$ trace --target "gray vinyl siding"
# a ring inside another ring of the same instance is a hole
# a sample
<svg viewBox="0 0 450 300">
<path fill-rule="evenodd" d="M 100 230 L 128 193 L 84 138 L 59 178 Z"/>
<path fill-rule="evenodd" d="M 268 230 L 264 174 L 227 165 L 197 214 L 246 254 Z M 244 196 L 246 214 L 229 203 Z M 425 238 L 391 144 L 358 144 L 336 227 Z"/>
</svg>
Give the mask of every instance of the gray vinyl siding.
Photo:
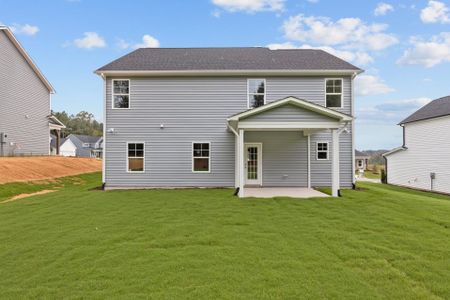
<svg viewBox="0 0 450 300">
<path fill-rule="evenodd" d="M 312 123 L 331 122 L 336 122 L 336 119 L 321 115 L 306 109 L 300 108 L 290 104 L 290 105 L 281 106 L 259 114 L 242 119 L 242 121 L 265 122 L 270 121 L 274 122 L 278 121 L 291 122 L 308 122 Z"/>
<path fill-rule="evenodd" d="M 105 180 L 107 187 L 160 187 L 219 186 L 230 187 L 234 186 L 235 148 L 235 135 L 227 129 L 226 120 L 229 116 L 247 110 L 247 77 L 181 77 L 161 78 L 141 77 L 125 78 L 119 79 L 130 79 L 130 109 L 112 109 L 111 96 L 112 78 L 106 78 L 106 130 L 114 128 L 114 133 L 107 133 L 105 150 Z M 264 184 L 304 186 L 306 181 L 306 139 L 300 132 L 290 133 L 274 134 L 258 132 L 259 133 L 247 133 L 251 139 L 259 137 L 266 142 L 263 151 L 268 151 L 267 160 L 263 158 Z M 266 77 L 267 103 L 290 96 L 294 96 L 321 105 L 325 104 L 325 84 L 324 77 Z M 192 142 L 211 142 L 211 173 L 192 173 Z M 145 173 L 127 173 L 127 142 L 145 142 Z M 350 187 L 352 182 L 351 135 L 347 133 L 347 137 L 341 136 L 341 182 L 343 186 Z M 312 184 L 318 186 L 331 186 L 331 160 L 324 162 L 316 162 L 312 160 Z M 338 111 L 351 114 L 350 78 L 344 78 L 344 108 Z M 277 170 L 276 144 L 274 140 L 288 145 Z M 318 137 L 331 141 L 331 134 L 325 133 Z M 286 116 L 287 109 L 279 109 L 279 117 Z M 314 135 L 311 145 L 311 156 L 315 153 Z M 162 123 L 164 128 L 159 128 Z"/>
<path fill-rule="evenodd" d="M 6 145 L 4 145 L 4 155 L 48 155 L 50 150 L 50 135 L 48 121 L 47 117 L 50 113 L 50 96 L 48 90 L 40 79 L 24 58 L 2 30 L 0 32 L 0 132 L 5 132 L 8 136 Z M 13 143 L 19 147 L 9 145 Z"/>
<path fill-rule="evenodd" d="M 244 134 L 244 139 L 245 143 L 262 143 L 262 186 L 280 186 L 303 187 L 307 187 L 307 138 L 300 132 L 248 132 Z"/>
</svg>

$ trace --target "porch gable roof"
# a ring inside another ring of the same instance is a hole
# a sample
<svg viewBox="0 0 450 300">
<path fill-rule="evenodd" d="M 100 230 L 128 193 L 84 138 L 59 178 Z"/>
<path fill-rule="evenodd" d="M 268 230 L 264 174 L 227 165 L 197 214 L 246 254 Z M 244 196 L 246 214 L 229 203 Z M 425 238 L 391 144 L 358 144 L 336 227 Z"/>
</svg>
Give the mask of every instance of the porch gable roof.
<svg viewBox="0 0 450 300">
<path fill-rule="evenodd" d="M 336 119 L 337 121 L 346 122 L 353 120 L 353 117 L 348 115 L 331 109 L 314 103 L 291 96 L 291 97 L 284 98 L 261 106 L 256 108 L 247 110 L 229 117 L 227 120 L 228 122 L 233 121 L 239 121 L 244 118 L 257 115 L 282 106 L 288 105 L 292 105 L 314 112 L 319 114 L 325 116 Z"/>
</svg>

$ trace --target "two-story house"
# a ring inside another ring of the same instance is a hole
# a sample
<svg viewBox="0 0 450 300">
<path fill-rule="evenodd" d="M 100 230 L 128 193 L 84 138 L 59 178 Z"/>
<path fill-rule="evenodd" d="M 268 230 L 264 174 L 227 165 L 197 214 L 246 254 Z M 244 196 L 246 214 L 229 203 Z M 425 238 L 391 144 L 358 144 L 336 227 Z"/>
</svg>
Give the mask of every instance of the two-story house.
<svg viewBox="0 0 450 300">
<path fill-rule="evenodd" d="M 202 187 L 235 187 L 239 197 L 248 196 L 246 188 L 263 187 L 290 187 L 294 188 L 331 187 L 333 196 L 337 196 L 340 188 L 352 188 L 354 181 L 354 111 L 353 80 L 362 70 L 324 51 L 307 49 L 297 50 L 273 50 L 255 47 L 251 48 L 145 48 L 134 51 L 100 68 L 95 72 L 104 79 L 104 159 L 103 180 L 105 188 Z"/>
<path fill-rule="evenodd" d="M 450 194 L 450 162 L 449 158 L 450 148 L 450 96 L 446 96 L 432 101 L 409 116 L 398 124 L 403 128 L 403 145 L 383 154 L 386 161 L 387 183 L 417 189 L 445 193 Z"/>
<path fill-rule="evenodd" d="M 55 93 L 52 86 L 39 69 L 8 27 L 0 26 L 0 156 L 27 155 L 50 155 L 50 132 L 54 131 L 56 138 L 60 138 L 60 130 L 66 127 L 55 116 L 51 115 L 51 94 Z M 56 152 L 60 151 L 57 146 Z"/>
</svg>

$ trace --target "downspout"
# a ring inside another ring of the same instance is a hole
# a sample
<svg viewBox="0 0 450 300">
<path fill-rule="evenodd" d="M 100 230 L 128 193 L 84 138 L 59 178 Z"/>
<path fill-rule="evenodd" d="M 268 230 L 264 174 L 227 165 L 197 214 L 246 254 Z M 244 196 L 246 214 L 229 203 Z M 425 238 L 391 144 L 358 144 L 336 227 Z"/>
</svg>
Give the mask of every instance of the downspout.
<svg viewBox="0 0 450 300">
<path fill-rule="evenodd" d="M 105 75 L 102 73 L 99 75 L 102 77 L 103 81 L 104 88 L 103 89 L 103 135 L 102 164 L 102 189 L 105 190 L 106 184 L 106 132 L 106 108 L 107 104 L 106 97 L 106 84 L 107 84 Z"/>
<path fill-rule="evenodd" d="M 227 127 L 238 139 L 239 137 L 239 135 L 237 131 L 229 124 L 228 119 L 227 121 Z M 235 187 L 234 196 L 238 196 L 240 188 L 239 187 Z M 238 154 L 236 150 L 236 149 L 238 146 L 239 145 L 235 145 L 235 155 L 237 155 Z M 236 160 L 237 158 L 235 156 L 235 167 L 236 169 Z M 235 170 L 235 176 L 237 175 Z M 239 149 L 238 150 L 239 152 Z M 235 182 L 236 184 L 236 181 Z"/>
<path fill-rule="evenodd" d="M 352 189 L 356 189 L 355 174 L 355 128 L 354 119 L 352 121 L 351 131 L 352 137 L 352 145 L 351 149 L 352 153 L 351 155 L 352 159 Z M 354 108 L 355 104 L 354 93 L 354 81 L 355 77 L 359 74 L 355 71 L 351 77 L 351 116 L 354 118 L 354 114 L 355 110 Z"/>
<path fill-rule="evenodd" d="M 404 147 L 405 149 L 406 145 L 405 130 L 405 128 L 404 124 L 399 125 L 402 127 L 403 131 L 403 143 L 402 147 Z"/>
</svg>

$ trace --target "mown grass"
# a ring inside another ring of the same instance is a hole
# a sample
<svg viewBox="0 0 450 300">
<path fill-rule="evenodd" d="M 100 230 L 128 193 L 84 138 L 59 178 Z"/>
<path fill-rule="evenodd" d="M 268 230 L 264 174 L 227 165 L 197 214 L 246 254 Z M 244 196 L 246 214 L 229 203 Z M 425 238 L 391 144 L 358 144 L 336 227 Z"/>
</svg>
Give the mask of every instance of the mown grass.
<svg viewBox="0 0 450 300">
<path fill-rule="evenodd" d="M 381 179 L 381 174 L 379 173 L 373 173 L 372 171 L 368 170 L 367 169 L 364 173 L 364 177 L 371 179 Z"/>
<path fill-rule="evenodd" d="M 80 180 L 69 180 L 57 192 L 0 204 L 0 298 L 99 298 L 210 299 L 328 298 L 373 299 L 429 299 L 450 298 L 450 197 L 368 183 L 359 184 L 360 190 L 343 192 L 343 197 L 338 199 L 237 199 L 229 189 L 201 190 L 98 191 L 92 189 L 100 185 L 100 174 L 79 175 Z"/>
</svg>

